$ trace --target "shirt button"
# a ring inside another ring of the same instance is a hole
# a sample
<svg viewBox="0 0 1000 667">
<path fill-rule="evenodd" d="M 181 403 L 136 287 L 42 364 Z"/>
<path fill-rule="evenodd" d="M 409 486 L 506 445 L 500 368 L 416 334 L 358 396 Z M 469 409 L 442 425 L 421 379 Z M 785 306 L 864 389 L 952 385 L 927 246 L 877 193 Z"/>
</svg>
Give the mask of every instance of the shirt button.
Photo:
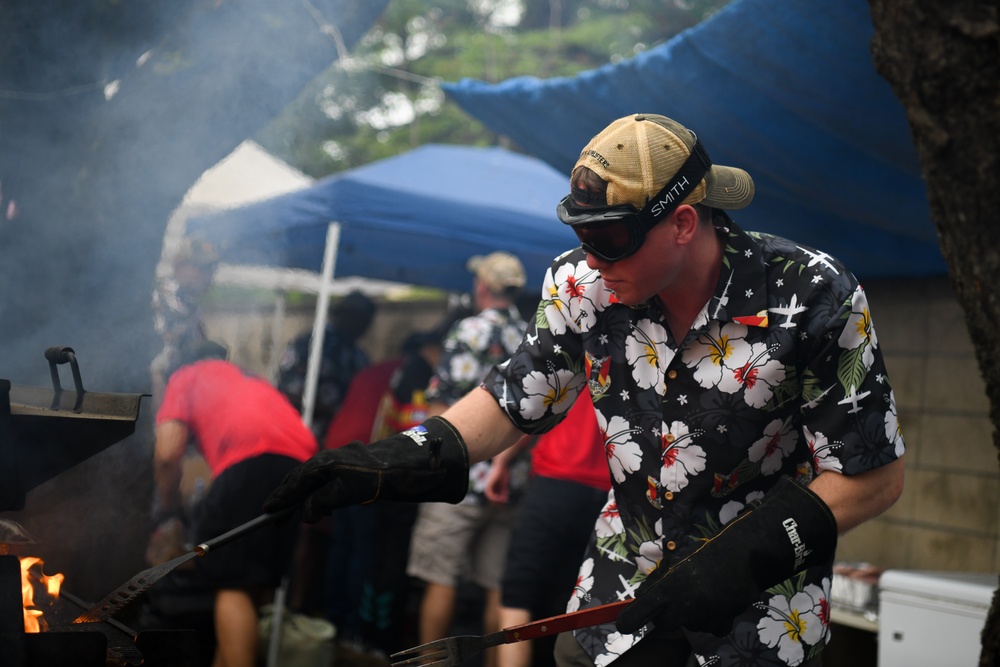
<svg viewBox="0 0 1000 667">
<path fill-rule="evenodd" d="M 663 496 L 665 500 L 669 501 L 673 500 L 674 496 L 673 492 L 671 491 L 666 491 Z"/>
<path fill-rule="evenodd" d="M 677 546 L 675 542 L 673 541 L 668 541 L 665 546 L 668 551 L 672 551 L 676 550 Z"/>
<path fill-rule="evenodd" d="M 675 441 L 675 436 L 671 433 L 669 433 L 664 436 L 664 438 L 667 443 L 671 443 Z"/>
<path fill-rule="evenodd" d="M 671 370 L 667 373 L 667 377 L 670 379 L 676 379 L 677 375 L 678 375 L 676 370 Z"/>
</svg>

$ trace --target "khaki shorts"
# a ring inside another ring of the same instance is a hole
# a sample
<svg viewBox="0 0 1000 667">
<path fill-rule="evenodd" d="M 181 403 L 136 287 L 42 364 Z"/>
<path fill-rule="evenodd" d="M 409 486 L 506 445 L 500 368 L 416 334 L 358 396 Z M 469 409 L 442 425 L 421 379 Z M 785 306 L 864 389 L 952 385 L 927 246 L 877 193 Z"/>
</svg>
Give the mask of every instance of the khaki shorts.
<svg viewBox="0 0 1000 667">
<path fill-rule="evenodd" d="M 469 580 L 488 590 L 499 590 L 510 535 L 516 510 L 510 506 L 434 503 L 426 503 L 420 506 L 411 541 L 407 573 L 426 582 L 454 586 L 462 579 Z"/>
</svg>

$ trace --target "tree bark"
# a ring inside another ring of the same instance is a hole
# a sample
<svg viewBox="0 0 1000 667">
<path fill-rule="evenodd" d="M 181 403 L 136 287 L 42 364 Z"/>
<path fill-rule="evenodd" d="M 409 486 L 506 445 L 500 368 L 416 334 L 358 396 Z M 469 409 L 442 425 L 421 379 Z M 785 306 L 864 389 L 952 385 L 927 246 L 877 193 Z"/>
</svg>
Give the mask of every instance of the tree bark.
<svg viewBox="0 0 1000 667">
<path fill-rule="evenodd" d="M 963 310 L 988 394 L 995 446 L 1000 450 L 1000 334 L 1000 227 L 995 220 L 1000 209 L 1000 80 L 1000 9 L 996 2 L 965 0 L 943 3 L 938 0 L 869 0 L 875 31 L 872 47 L 876 69 L 887 79 L 904 106 L 927 185 L 929 203 L 954 292 Z M 1000 665 L 1000 591 L 995 596 L 982 635 L 981 667 Z"/>
</svg>

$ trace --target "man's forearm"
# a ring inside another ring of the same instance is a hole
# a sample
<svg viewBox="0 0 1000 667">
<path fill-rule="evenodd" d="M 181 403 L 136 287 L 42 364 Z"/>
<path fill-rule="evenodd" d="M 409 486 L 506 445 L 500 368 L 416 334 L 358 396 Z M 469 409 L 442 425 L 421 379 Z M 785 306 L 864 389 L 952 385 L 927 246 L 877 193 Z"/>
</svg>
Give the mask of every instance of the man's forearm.
<svg viewBox="0 0 1000 667">
<path fill-rule="evenodd" d="M 180 508 L 180 497 L 179 486 L 182 475 L 180 466 L 167 463 L 158 462 L 154 469 L 156 494 L 155 505 L 161 512 L 170 512 Z"/>
<path fill-rule="evenodd" d="M 492 459 L 493 465 L 498 464 L 509 467 L 518 457 L 523 451 L 533 446 L 535 440 L 534 436 L 519 434 L 520 437 L 515 441 L 514 445 L 509 447 Z"/>
<path fill-rule="evenodd" d="M 518 430 L 499 406 L 491 394 L 482 388 L 476 388 L 449 408 L 442 416 L 450 422 L 461 434 L 467 446 L 471 463 L 491 458 L 516 442 L 523 434 Z"/>
<path fill-rule="evenodd" d="M 182 462 L 188 436 L 188 430 L 182 423 L 172 421 L 158 425 L 156 429 L 156 442 L 154 448 L 154 480 L 156 496 L 155 505 L 161 512 L 176 509 L 180 506 L 180 483 L 182 476 Z"/>
<path fill-rule="evenodd" d="M 810 484 L 809 489 L 818 495 L 832 511 L 836 519 L 839 533 L 843 534 L 864 522 L 884 512 L 896 502 L 902 493 L 904 474 L 904 466 L 902 458 L 893 462 L 867 472 L 852 476 L 848 476 L 832 471 L 823 472 Z"/>
</svg>

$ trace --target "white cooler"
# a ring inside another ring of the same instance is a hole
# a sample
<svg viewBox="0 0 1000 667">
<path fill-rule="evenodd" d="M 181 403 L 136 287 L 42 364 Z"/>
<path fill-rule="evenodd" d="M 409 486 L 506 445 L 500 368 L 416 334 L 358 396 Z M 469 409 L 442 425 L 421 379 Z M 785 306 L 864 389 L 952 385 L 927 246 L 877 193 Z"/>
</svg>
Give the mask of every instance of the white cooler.
<svg viewBox="0 0 1000 667">
<path fill-rule="evenodd" d="M 879 594 L 878 667 L 978 667 L 981 648 L 980 635 L 1000 577 L 996 574 L 886 570 L 879 579 Z"/>
</svg>

